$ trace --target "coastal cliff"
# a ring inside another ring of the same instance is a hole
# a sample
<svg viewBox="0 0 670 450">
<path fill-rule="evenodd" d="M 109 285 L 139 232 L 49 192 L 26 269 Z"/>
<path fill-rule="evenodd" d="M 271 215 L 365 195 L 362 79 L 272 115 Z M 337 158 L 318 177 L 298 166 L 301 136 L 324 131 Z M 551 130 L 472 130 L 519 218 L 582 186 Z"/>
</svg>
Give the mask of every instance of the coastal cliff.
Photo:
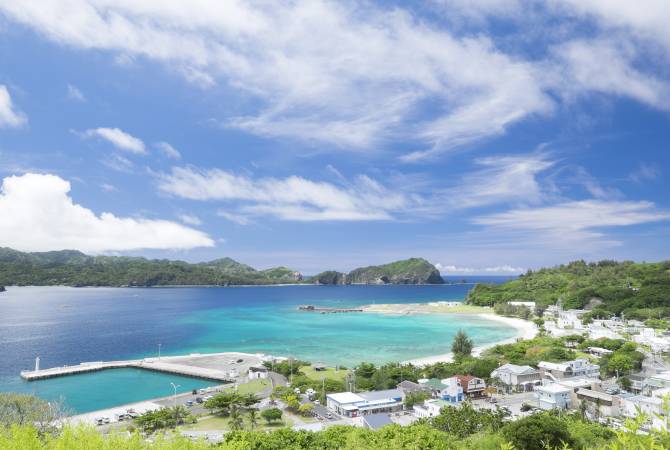
<svg viewBox="0 0 670 450">
<path fill-rule="evenodd" d="M 355 269 L 347 274 L 342 272 L 329 271 L 320 273 L 311 279 L 314 284 L 329 284 L 333 285 L 350 284 L 443 284 L 444 282 L 438 269 L 428 261 L 422 258 L 410 258 L 410 259 L 398 261 L 383 265 L 363 267 Z"/>
</svg>

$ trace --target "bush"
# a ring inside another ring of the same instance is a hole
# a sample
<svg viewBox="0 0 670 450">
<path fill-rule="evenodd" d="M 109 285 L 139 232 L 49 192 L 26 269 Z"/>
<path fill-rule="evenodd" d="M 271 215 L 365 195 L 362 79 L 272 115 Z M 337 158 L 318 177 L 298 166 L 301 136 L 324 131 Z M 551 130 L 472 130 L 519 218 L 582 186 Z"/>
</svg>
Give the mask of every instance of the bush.
<svg viewBox="0 0 670 450">
<path fill-rule="evenodd" d="M 574 446 L 574 440 L 567 430 L 566 425 L 561 419 L 550 413 L 538 413 L 515 421 L 508 424 L 502 430 L 503 436 L 518 450 L 536 450 L 546 448 L 561 448 L 565 445 L 570 446 Z"/>
</svg>

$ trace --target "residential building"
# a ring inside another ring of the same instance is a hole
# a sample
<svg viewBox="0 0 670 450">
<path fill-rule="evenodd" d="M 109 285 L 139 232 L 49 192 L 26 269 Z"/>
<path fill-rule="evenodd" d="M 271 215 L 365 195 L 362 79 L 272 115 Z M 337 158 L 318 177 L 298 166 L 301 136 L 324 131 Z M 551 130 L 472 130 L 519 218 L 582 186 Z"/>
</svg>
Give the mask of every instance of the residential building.
<svg viewBox="0 0 670 450">
<path fill-rule="evenodd" d="M 614 352 L 611 350 L 599 347 L 588 347 L 587 350 L 589 353 L 598 357 L 603 357 L 603 356 L 612 354 Z"/>
<path fill-rule="evenodd" d="M 457 404 L 465 400 L 464 390 L 461 384 L 460 378 L 456 376 L 441 380 L 442 383 L 445 387 L 441 390 L 440 394 L 440 398 L 445 401 L 452 404 Z"/>
<path fill-rule="evenodd" d="M 536 369 L 527 365 L 522 366 L 511 364 L 506 364 L 497 368 L 491 373 L 491 377 L 501 384 L 503 388 L 506 392 L 527 392 L 532 391 L 534 386 L 541 384 L 541 377 L 540 372 Z"/>
<path fill-rule="evenodd" d="M 253 366 L 249 368 L 248 373 L 248 377 L 250 380 L 253 379 L 263 379 L 268 378 L 269 374 L 269 372 L 267 368 L 263 366 Z"/>
<path fill-rule="evenodd" d="M 459 380 L 463 393 L 467 397 L 479 397 L 483 396 L 486 387 L 486 383 L 483 379 L 469 375 L 458 375 L 454 376 Z"/>
<path fill-rule="evenodd" d="M 646 378 L 643 385 L 644 390 L 649 392 L 658 389 L 666 388 L 670 387 L 670 371 L 664 371 Z"/>
<path fill-rule="evenodd" d="M 586 409 L 592 418 L 609 417 L 617 417 L 620 415 L 621 409 L 620 399 L 616 396 L 602 391 L 587 389 L 579 389 L 577 392 L 577 397 L 580 403 L 586 403 Z"/>
<path fill-rule="evenodd" d="M 356 417 L 369 414 L 394 412 L 402 410 L 403 406 L 403 399 L 404 395 L 402 391 L 398 389 L 392 389 L 392 390 L 376 391 L 356 393 L 350 392 L 335 393 L 327 395 L 327 408 L 342 416 L 351 417 Z"/>
<path fill-rule="evenodd" d="M 571 404 L 571 389 L 554 382 L 548 382 L 548 383 L 540 385 L 534 387 L 534 395 L 537 400 L 538 407 L 545 410 L 556 409 L 568 409 Z"/>
<path fill-rule="evenodd" d="M 411 393 L 424 392 L 428 392 L 428 393 L 432 392 L 432 388 L 428 385 L 417 383 L 411 381 L 405 380 L 398 384 L 397 387 L 398 389 L 402 390 L 405 396 Z"/>
<path fill-rule="evenodd" d="M 414 413 L 417 417 L 421 418 L 425 418 L 434 417 L 438 416 L 443 408 L 449 406 L 454 406 L 454 405 L 444 400 L 440 399 L 431 399 L 426 401 L 422 404 L 417 404 L 413 406 Z"/>
<path fill-rule="evenodd" d="M 600 366 L 592 363 L 586 359 L 581 358 L 575 360 L 562 363 L 555 363 L 542 361 L 538 365 L 543 378 L 553 379 L 554 381 L 562 379 L 574 377 L 580 377 L 599 378 Z"/>
</svg>

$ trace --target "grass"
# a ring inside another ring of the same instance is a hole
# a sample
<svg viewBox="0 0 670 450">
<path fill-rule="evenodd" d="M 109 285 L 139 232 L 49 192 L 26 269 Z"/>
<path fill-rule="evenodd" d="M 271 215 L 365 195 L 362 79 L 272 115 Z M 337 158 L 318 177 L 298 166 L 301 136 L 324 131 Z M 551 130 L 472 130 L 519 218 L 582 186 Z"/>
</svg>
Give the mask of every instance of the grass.
<svg viewBox="0 0 670 450">
<path fill-rule="evenodd" d="M 214 416 L 210 416 L 199 420 L 197 423 L 182 426 L 181 429 L 191 431 L 230 431 L 230 420 L 228 417 Z M 284 417 L 283 420 L 270 424 L 260 417 L 258 417 L 258 423 L 254 430 L 271 430 L 284 427 L 290 427 L 293 425 L 293 421 L 288 417 Z M 248 413 L 244 413 L 242 416 L 244 421 L 244 430 L 251 430 L 251 425 L 249 421 Z"/>
<path fill-rule="evenodd" d="M 256 394 L 262 391 L 271 387 L 271 381 L 268 379 L 256 379 L 249 382 L 242 384 L 238 385 L 237 392 L 242 395 L 249 394 L 251 393 Z M 234 385 L 228 385 L 223 389 L 234 389 Z"/>
<path fill-rule="evenodd" d="M 339 381 L 343 381 L 346 377 L 347 371 L 346 369 L 341 369 L 337 371 L 333 368 L 328 368 L 322 371 L 316 371 L 310 366 L 300 367 L 300 371 L 307 377 L 313 380 L 320 381 L 324 378 L 334 379 Z"/>
</svg>

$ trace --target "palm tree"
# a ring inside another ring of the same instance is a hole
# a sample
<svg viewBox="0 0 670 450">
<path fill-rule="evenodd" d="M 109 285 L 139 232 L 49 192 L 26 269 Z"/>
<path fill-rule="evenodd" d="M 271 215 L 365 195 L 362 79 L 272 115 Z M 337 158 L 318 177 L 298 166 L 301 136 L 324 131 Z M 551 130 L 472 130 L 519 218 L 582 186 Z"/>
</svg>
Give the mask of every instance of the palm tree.
<svg viewBox="0 0 670 450">
<path fill-rule="evenodd" d="M 230 410 L 230 428 L 234 431 L 243 429 L 243 420 L 241 415 L 237 406 L 233 405 Z"/>
<path fill-rule="evenodd" d="M 257 427 L 258 423 L 258 410 L 254 408 L 250 408 L 249 411 L 249 419 L 250 425 L 252 430 Z"/>
<path fill-rule="evenodd" d="M 190 414 L 190 413 L 186 407 L 182 405 L 179 405 L 172 408 L 172 412 L 175 420 L 175 425 L 179 425 L 183 423 L 185 418 L 187 418 Z"/>
</svg>

